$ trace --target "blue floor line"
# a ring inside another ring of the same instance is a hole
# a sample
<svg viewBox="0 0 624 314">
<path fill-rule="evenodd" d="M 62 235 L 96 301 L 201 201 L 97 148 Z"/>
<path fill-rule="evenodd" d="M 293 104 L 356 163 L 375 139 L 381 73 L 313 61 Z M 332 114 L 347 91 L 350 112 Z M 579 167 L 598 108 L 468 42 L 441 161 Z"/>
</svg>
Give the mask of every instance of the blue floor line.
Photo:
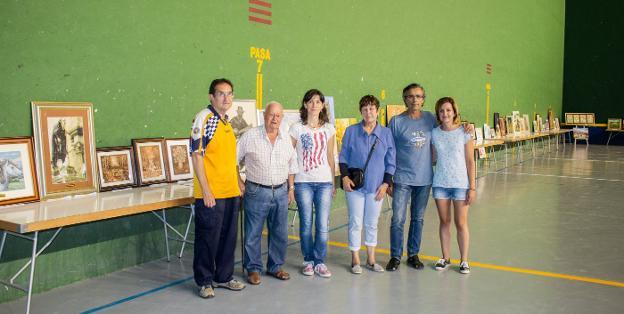
<svg viewBox="0 0 624 314">
<path fill-rule="evenodd" d="M 177 280 L 169 283 L 131 296 L 100 306 L 81 312 L 80 314 L 87 314 L 96 313 L 101 311 L 136 299 L 159 291 L 172 287 L 179 285 L 185 282 L 193 279 L 193 276 L 189 276 L 189 277 Z M 348 226 L 348 224 L 344 224 L 328 230 L 328 233 Z M 295 241 L 288 244 L 288 247 L 299 243 L 301 241 Z M 239 260 L 235 262 L 235 266 L 236 265 L 240 264 L 243 260 Z M 268 252 L 263 252 L 263 256 L 268 254 Z M 388 211 L 389 209 L 385 210 Z"/>
</svg>

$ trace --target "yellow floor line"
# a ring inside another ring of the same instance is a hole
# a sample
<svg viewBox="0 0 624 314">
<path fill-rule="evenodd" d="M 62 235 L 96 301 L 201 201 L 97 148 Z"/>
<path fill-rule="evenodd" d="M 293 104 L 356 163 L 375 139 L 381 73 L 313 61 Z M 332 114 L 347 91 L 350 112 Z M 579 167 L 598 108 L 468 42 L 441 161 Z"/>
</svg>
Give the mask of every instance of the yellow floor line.
<svg viewBox="0 0 624 314">
<path fill-rule="evenodd" d="M 548 272 L 536 270 L 512 267 L 476 262 L 471 261 L 470 263 L 471 267 L 476 267 L 495 270 L 518 273 L 540 276 L 554 278 L 585 282 L 622 288 L 624 288 L 624 282 L 611 281 L 593 278 Z M 328 241 L 328 245 L 336 247 L 349 248 L 347 243 L 332 241 Z M 418 254 L 421 260 L 437 261 L 439 257 Z M 375 252 L 390 255 L 390 250 L 381 248 L 376 248 Z M 292 240 L 300 240 L 298 236 L 289 235 L 288 238 Z M 451 263 L 459 264 L 460 261 L 451 259 Z M 363 245 L 362 250 L 366 249 Z"/>
</svg>

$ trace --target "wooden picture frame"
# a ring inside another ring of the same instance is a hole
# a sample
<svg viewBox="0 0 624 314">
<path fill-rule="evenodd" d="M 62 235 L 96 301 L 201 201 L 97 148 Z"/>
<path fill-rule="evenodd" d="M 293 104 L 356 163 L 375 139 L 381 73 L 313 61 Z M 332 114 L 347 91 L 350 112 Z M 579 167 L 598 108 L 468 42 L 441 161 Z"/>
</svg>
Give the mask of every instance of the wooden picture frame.
<svg viewBox="0 0 624 314">
<path fill-rule="evenodd" d="M 36 101 L 31 103 L 32 108 L 33 128 L 37 166 L 37 171 L 39 175 L 39 188 L 42 199 L 73 194 L 94 192 L 97 188 L 95 157 L 95 142 L 93 118 L 93 107 L 91 103 L 81 102 L 42 102 Z"/>
<path fill-rule="evenodd" d="M 621 130 L 622 128 L 622 119 L 618 118 L 608 118 L 607 125 L 607 130 Z"/>
<path fill-rule="evenodd" d="M 16 137 L 14 138 L 0 138 L 0 206 L 26 202 L 37 201 L 39 198 L 39 191 L 33 145 L 32 137 Z"/>
<path fill-rule="evenodd" d="M 170 176 L 170 181 L 173 182 L 181 180 L 186 180 L 193 179 L 194 173 L 193 164 L 189 153 L 190 149 L 189 138 L 171 138 L 165 140 L 165 143 L 167 155 L 167 165 Z"/>
<path fill-rule="evenodd" d="M 134 151 L 137 177 L 137 185 L 141 186 L 159 183 L 169 182 L 169 173 L 167 168 L 165 140 L 162 138 L 147 138 L 145 139 L 132 139 L 132 146 Z"/>
<path fill-rule="evenodd" d="M 96 151 L 96 155 L 98 174 L 99 192 L 130 187 L 134 186 L 136 183 L 136 172 L 133 148 L 128 146 L 129 147 L 120 147 L 98 148 Z"/>
</svg>

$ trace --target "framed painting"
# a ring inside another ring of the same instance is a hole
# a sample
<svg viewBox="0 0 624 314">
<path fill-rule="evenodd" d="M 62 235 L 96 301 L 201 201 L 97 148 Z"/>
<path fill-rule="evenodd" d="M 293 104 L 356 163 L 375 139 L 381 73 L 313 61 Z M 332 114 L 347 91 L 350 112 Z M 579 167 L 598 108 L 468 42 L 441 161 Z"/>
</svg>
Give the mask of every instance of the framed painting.
<svg viewBox="0 0 624 314">
<path fill-rule="evenodd" d="M 133 139 L 132 144 L 134 151 L 136 164 L 137 184 L 140 186 L 158 183 L 169 182 L 169 173 L 167 167 L 165 156 L 166 156 L 165 140 L 161 138 L 149 138 L 147 139 Z"/>
<path fill-rule="evenodd" d="M 256 100 L 238 100 L 234 99 L 231 107 L 226 113 L 228 121 L 232 126 L 234 130 L 234 133 L 237 139 L 248 130 L 258 125 L 257 120 L 257 115 Z"/>
<path fill-rule="evenodd" d="M 175 181 L 193 179 L 194 174 L 192 161 L 189 152 L 190 148 L 188 138 L 174 138 L 170 139 L 166 139 L 165 143 L 167 155 L 167 164 L 170 177 L 170 181 Z"/>
<path fill-rule="evenodd" d="M 96 156 L 98 168 L 99 186 L 99 191 L 106 191 L 134 186 L 136 182 L 135 168 L 134 163 L 134 155 L 132 147 L 113 147 L 109 148 L 98 148 L 96 151 Z"/>
<path fill-rule="evenodd" d="M 97 188 L 95 157 L 95 144 L 92 103 L 51 102 L 32 102 L 33 131 L 41 197 L 43 199 L 71 194 L 95 192 Z"/>
<path fill-rule="evenodd" d="M 0 138 L 0 206 L 33 201 L 39 200 L 39 193 L 33 147 L 33 141 L 31 137 L 21 137 L 17 138 Z"/>
<path fill-rule="evenodd" d="M 616 118 L 608 118 L 607 125 L 607 130 L 621 130 L 622 128 L 622 119 Z"/>
<path fill-rule="evenodd" d="M 396 116 L 406 111 L 406 106 L 402 104 L 398 104 L 400 105 L 387 105 L 386 108 L 386 114 L 387 122 L 389 125 L 390 120 L 395 116 Z"/>
</svg>

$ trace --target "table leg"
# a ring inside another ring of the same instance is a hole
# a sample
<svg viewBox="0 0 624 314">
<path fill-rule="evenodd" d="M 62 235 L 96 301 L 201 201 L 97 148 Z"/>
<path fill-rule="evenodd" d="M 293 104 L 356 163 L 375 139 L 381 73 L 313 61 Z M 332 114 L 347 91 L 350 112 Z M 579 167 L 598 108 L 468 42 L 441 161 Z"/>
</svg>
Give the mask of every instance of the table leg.
<svg viewBox="0 0 624 314">
<path fill-rule="evenodd" d="M 38 235 L 39 232 L 37 230 L 34 234 L 32 248 L 30 271 L 28 289 L 27 303 L 26 314 L 29 314 L 32 296 L 32 291 L 36 261 L 37 253 Z"/>
<path fill-rule="evenodd" d="M 188 241 L 188 237 L 190 230 L 190 226 L 192 222 L 195 215 L 194 208 L 194 204 L 190 204 L 190 213 L 189 217 L 185 231 L 181 247 L 180 251 L 178 255 L 179 259 L 180 257 L 181 259 L 183 254 L 187 240 L 190 244 L 192 242 Z"/>
</svg>

